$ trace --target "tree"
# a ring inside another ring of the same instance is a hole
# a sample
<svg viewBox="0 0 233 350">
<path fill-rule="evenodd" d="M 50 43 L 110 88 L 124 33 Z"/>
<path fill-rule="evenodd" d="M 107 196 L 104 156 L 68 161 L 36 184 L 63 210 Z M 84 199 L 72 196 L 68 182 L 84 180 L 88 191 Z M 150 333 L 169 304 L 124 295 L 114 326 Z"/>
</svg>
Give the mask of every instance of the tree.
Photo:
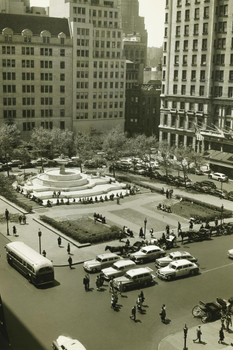
<svg viewBox="0 0 233 350">
<path fill-rule="evenodd" d="M 116 163 L 122 156 L 126 155 L 126 150 L 127 140 L 126 136 L 123 131 L 121 131 L 120 127 L 117 127 L 111 130 L 110 130 L 108 134 L 104 137 L 103 146 L 103 150 L 106 154 L 107 158 L 110 162 L 113 173 L 114 178 L 115 176 Z"/>
<path fill-rule="evenodd" d="M 41 169 L 43 172 L 43 157 L 48 157 L 48 155 L 51 155 L 52 144 L 51 131 L 51 130 L 44 129 L 42 127 L 33 129 L 30 140 L 30 143 L 33 149 L 33 151 L 40 159 L 41 157 Z"/>
<path fill-rule="evenodd" d="M 80 166 L 80 170 L 82 173 L 82 166 L 85 161 L 90 159 L 93 157 L 95 150 L 94 152 L 95 146 L 95 142 L 93 142 L 93 140 L 90 135 L 79 133 L 75 136 L 74 144 L 75 142 L 75 146 L 74 147 L 79 158 Z"/>
<path fill-rule="evenodd" d="M 70 157 L 74 154 L 74 137 L 73 132 L 72 132 L 68 130 L 62 130 L 58 128 L 55 128 L 51 130 L 51 148 L 52 156 L 59 155 L 63 154 Z"/>
<path fill-rule="evenodd" d="M 23 165 L 25 165 L 30 162 L 31 158 L 31 154 L 29 150 L 29 146 L 27 142 L 23 141 L 22 141 L 19 147 L 14 151 L 14 155 L 16 159 L 18 159 L 22 161 Z M 25 167 L 24 169 L 24 176 L 25 174 Z"/>
<path fill-rule="evenodd" d="M 16 125 L 14 124 L 10 124 L 12 125 L 4 124 L 0 129 L 0 155 L 3 161 L 7 163 L 11 160 L 14 153 L 14 150 L 19 146 L 20 142 L 20 133 Z M 7 171 L 9 177 L 9 168 Z"/>
<path fill-rule="evenodd" d="M 175 151 L 175 155 L 177 159 L 177 165 L 182 172 L 183 172 L 183 176 L 185 185 L 186 186 L 187 179 L 187 175 L 189 171 L 190 167 L 190 165 L 193 161 L 192 154 L 193 151 L 191 147 L 183 147 L 183 145 L 180 145 L 182 146 L 176 148 Z"/>
<path fill-rule="evenodd" d="M 174 149 L 174 148 L 170 146 L 167 142 L 163 141 L 159 143 L 158 152 L 158 161 L 161 169 L 163 169 L 167 178 L 168 175 L 171 171 L 173 166 L 172 162 L 174 154 L 173 155 Z"/>
</svg>

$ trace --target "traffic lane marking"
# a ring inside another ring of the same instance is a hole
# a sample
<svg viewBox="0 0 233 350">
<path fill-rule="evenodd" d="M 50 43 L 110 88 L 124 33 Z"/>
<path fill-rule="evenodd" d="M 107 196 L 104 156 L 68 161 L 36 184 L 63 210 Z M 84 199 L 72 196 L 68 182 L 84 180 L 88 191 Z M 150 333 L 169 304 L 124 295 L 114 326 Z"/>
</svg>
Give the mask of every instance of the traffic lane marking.
<svg viewBox="0 0 233 350">
<path fill-rule="evenodd" d="M 205 271 L 201 272 L 202 274 L 214 271 L 220 269 L 230 266 L 232 266 L 233 264 L 233 263 L 229 263 L 229 264 L 224 265 L 210 269 L 209 269 Z"/>
</svg>

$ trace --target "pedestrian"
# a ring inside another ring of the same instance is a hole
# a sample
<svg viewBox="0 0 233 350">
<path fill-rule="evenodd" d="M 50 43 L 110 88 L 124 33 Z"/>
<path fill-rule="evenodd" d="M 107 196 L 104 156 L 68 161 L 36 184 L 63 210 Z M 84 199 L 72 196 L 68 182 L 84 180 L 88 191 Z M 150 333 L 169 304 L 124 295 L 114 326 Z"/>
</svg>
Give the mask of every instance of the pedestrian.
<svg viewBox="0 0 233 350">
<path fill-rule="evenodd" d="M 136 322 L 136 306 L 133 306 L 131 310 L 131 314 L 130 318 L 135 321 L 133 322 Z"/>
<path fill-rule="evenodd" d="M 182 231 L 181 230 L 181 224 L 178 220 L 178 232 Z"/>
<path fill-rule="evenodd" d="M 226 329 L 229 333 L 230 329 L 230 326 L 232 326 L 232 322 L 230 313 L 229 312 L 226 316 Z"/>
<path fill-rule="evenodd" d="M 165 304 L 163 304 L 160 312 L 161 322 L 164 323 L 166 322 L 166 308 Z"/>
<path fill-rule="evenodd" d="M 225 337 L 224 334 L 223 327 L 221 327 L 221 329 L 219 331 L 219 338 L 218 343 L 221 344 L 223 343 L 221 342 L 223 342 Z"/>
<path fill-rule="evenodd" d="M 58 242 L 58 246 L 60 247 L 61 246 L 61 242 L 62 242 L 60 235 L 57 240 Z"/>
<path fill-rule="evenodd" d="M 23 214 L 22 219 L 23 224 L 26 224 L 26 218 L 25 214 Z"/>
<path fill-rule="evenodd" d="M 89 274 L 86 274 L 86 278 L 87 290 L 91 289 L 90 288 L 90 278 Z"/>
<path fill-rule="evenodd" d="M 166 197 L 168 200 L 169 196 L 169 190 L 167 188 L 166 193 Z"/>
<path fill-rule="evenodd" d="M 218 218 L 216 216 L 215 221 L 215 226 L 218 226 Z"/>
<path fill-rule="evenodd" d="M 18 218 L 19 224 L 23 223 L 22 222 L 22 216 L 20 214 Z"/>
<path fill-rule="evenodd" d="M 142 290 L 139 295 L 139 299 L 140 298 L 142 305 L 145 300 L 144 294 Z"/>
<path fill-rule="evenodd" d="M 114 288 L 113 285 L 113 279 L 111 276 L 109 283 L 109 292 L 112 293 L 113 293 Z"/>
<path fill-rule="evenodd" d="M 143 229 L 141 226 L 139 233 L 139 237 L 142 239 L 144 236 Z"/>
<path fill-rule="evenodd" d="M 42 254 L 45 258 L 46 256 L 46 251 L 44 250 L 43 249 Z"/>
<path fill-rule="evenodd" d="M 166 228 L 166 232 L 169 236 L 170 232 L 170 227 L 167 223 Z"/>
<path fill-rule="evenodd" d="M 221 318 L 221 328 L 225 329 L 225 322 L 226 318 L 225 315 L 222 315 Z"/>
<path fill-rule="evenodd" d="M 68 243 L 67 248 L 67 253 L 70 254 L 70 243 Z"/>
<path fill-rule="evenodd" d="M 16 226 L 13 226 L 13 235 L 16 235 L 17 231 Z"/>
<path fill-rule="evenodd" d="M 153 236 L 154 231 L 152 227 L 150 230 L 150 235 L 152 239 L 154 236 L 154 234 Z"/>
<path fill-rule="evenodd" d="M 85 290 L 86 292 L 87 290 L 87 281 L 86 276 L 84 276 L 83 281 L 84 286 Z"/>
<path fill-rule="evenodd" d="M 68 261 L 70 269 L 72 269 L 72 258 L 73 257 L 69 256 Z"/>
<path fill-rule="evenodd" d="M 189 225 L 189 229 L 192 230 L 193 228 L 193 222 L 194 221 L 190 220 Z"/>
<path fill-rule="evenodd" d="M 201 340 L 202 331 L 201 330 L 201 326 L 198 326 L 197 331 L 196 329 L 197 338 L 192 341 L 195 342 L 198 340 L 199 343 L 203 342 Z"/>
</svg>

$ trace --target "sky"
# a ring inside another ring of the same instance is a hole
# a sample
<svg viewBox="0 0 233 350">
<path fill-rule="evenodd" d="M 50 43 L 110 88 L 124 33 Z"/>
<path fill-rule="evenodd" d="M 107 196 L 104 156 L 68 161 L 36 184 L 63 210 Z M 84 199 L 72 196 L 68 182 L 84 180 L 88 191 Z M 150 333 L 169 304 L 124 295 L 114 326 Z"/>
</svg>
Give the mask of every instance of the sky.
<svg viewBox="0 0 233 350">
<path fill-rule="evenodd" d="M 149 47 L 153 46 L 158 47 L 162 46 L 163 41 L 164 23 L 165 4 L 165 0 L 139 0 L 140 8 L 139 15 L 145 17 L 145 26 L 148 32 L 148 45 Z M 50 0 L 31 0 L 31 6 L 48 6 Z"/>
</svg>

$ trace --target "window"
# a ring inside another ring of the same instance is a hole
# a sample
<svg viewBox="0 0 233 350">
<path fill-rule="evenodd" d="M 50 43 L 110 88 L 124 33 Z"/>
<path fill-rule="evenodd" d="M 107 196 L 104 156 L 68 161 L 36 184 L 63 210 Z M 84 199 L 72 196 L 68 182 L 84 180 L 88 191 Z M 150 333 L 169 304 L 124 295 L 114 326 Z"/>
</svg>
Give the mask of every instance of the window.
<svg viewBox="0 0 233 350">
<path fill-rule="evenodd" d="M 193 34 L 195 35 L 199 35 L 199 24 L 197 23 L 195 24 L 194 25 L 194 30 Z"/>
<path fill-rule="evenodd" d="M 3 72 L 2 74 L 3 80 L 16 80 L 16 73 L 14 72 Z"/>
<path fill-rule="evenodd" d="M 193 70 L 191 72 L 191 81 L 196 81 L 196 72 L 197 71 Z"/>
<path fill-rule="evenodd" d="M 174 70 L 174 78 L 173 78 L 176 82 L 178 79 L 178 70 Z"/>
<path fill-rule="evenodd" d="M 218 33 L 227 33 L 227 22 L 219 22 L 218 25 L 217 29 Z"/>
<path fill-rule="evenodd" d="M 205 70 L 201 70 L 200 73 L 200 81 L 205 81 Z"/>
<path fill-rule="evenodd" d="M 202 39 L 202 50 L 207 50 L 207 39 Z"/>
<path fill-rule="evenodd" d="M 204 12 L 203 17 L 204 19 L 208 19 L 209 17 L 209 5 L 208 7 L 204 7 Z"/>
<path fill-rule="evenodd" d="M 63 69 L 65 68 L 65 63 L 66 62 L 62 61 L 60 63 L 60 68 Z"/>
<path fill-rule="evenodd" d="M 208 23 L 203 23 L 203 35 L 207 35 L 208 33 Z"/>
<path fill-rule="evenodd" d="M 181 95 L 185 95 L 186 93 L 186 85 L 181 85 Z"/>
<path fill-rule="evenodd" d="M 21 51 L 22 53 L 22 55 L 34 55 L 34 47 L 22 47 Z"/>
<path fill-rule="evenodd" d="M 187 36 L 189 35 L 189 25 L 185 25 L 184 28 L 184 35 Z"/>
<path fill-rule="evenodd" d="M 206 55 L 204 54 L 202 55 L 201 56 L 201 65 L 206 65 Z"/>
<path fill-rule="evenodd" d="M 184 70 L 182 72 L 182 81 L 186 81 L 187 77 L 187 72 L 188 71 Z"/>
<path fill-rule="evenodd" d="M 195 39 L 193 41 L 193 50 L 196 51 L 197 51 L 198 47 L 198 41 L 199 40 Z"/>
<path fill-rule="evenodd" d="M 176 26 L 176 36 L 180 37 L 178 36 L 180 36 L 180 31 L 181 27 L 180 26 Z"/>
<path fill-rule="evenodd" d="M 16 85 L 3 85 L 3 93 L 16 93 Z"/>
<path fill-rule="evenodd" d="M 174 65 L 179 65 L 179 57 L 180 56 L 176 55 L 174 57 Z"/>
<path fill-rule="evenodd" d="M 179 22 L 181 21 L 181 11 L 177 11 L 176 21 Z"/>
<path fill-rule="evenodd" d="M 13 55 L 15 54 L 15 47 L 13 46 L 2 46 L 2 54 Z"/>
<path fill-rule="evenodd" d="M 199 90 L 199 94 L 200 96 L 204 96 L 204 86 L 200 86 Z"/>
<path fill-rule="evenodd" d="M 174 95 L 177 94 L 177 85 L 175 83 L 173 86 L 173 93 Z"/>
<path fill-rule="evenodd" d="M 180 49 L 180 41 L 176 41 L 175 44 L 175 51 L 179 51 Z"/>
<path fill-rule="evenodd" d="M 183 45 L 183 51 L 187 51 L 188 49 L 188 40 L 184 40 Z"/>
<path fill-rule="evenodd" d="M 233 65 L 233 54 L 231 54 L 230 57 L 230 65 Z"/>
<path fill-rule="evenodd" d="M 65 56 L 65 49 L 60 49 L 60 56 Z"/>
<path fill-rule="evenodd" d="M 183 55 L 183 66 L 186 66 L 187 64 L 187 58 L 188 56 L 187 55 Z"/>
<path fill-rule="evenodd" d="M 233 87 L 228 87 L 228 97 L 233 97 Z"/>
<path fill-rule="evenodd" d="M 225 49 L 226 47 L 226 38 L 221 38 L 217 39 L 217 49 Z"/>
<path fill-rule="evenodd" d="M 195 85 L 191 85 L 190 88 L 190 95 L 193 96 L 195 95 Z"/>
<path fill-rule="evenodd" d="M 195 8 L 195 10 L 194 19 L 197 20 L 200 18 L 200 9 L 199 8 Z"/>
<path fill-rule="evenodd" d="M 218 65 L 224 65 L 225 63 L 225 54 L 217 54 L 215 57 L 215 64 Z"/>
<path fill-rule="evenodd" d="M 185 21 L 189 21 L 190 19 L 190 10 L 185 10 Z"/>
<path fill-rule="evenodd" d="M 229 81 L 231 81 L 232 83 L 233 79 L 233 71 L 231 71 L 233 70 L 229 71 Z"/>
</svg>

